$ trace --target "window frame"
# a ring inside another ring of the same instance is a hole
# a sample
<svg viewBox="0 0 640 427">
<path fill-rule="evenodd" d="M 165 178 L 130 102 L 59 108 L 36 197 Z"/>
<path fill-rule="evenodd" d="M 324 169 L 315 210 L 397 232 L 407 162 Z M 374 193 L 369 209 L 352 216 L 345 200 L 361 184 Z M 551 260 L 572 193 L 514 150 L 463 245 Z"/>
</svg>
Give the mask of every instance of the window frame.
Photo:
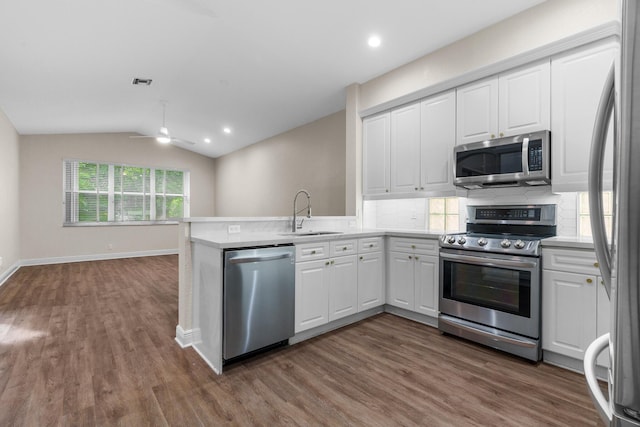
<svg viewBox="0 0 640 427">
<path fill-rule="evenodd" d="M 149 225 L 177 225 L 181 218 L 190 217 L 190 170 L 171 167 L 161 167 L 147 166 L 101 161 L 92 161 L 69 158 L 63 158 L 62 165 L 63 182 L 62 189 L 62 227 L 77 227 Z M 96 174 L 100 170 L 100 166 L 104 165 L 108 166 L 107 191 L 101 191 L 96 181 L 96 190 L 80 190 L 77 172 L 77 166 L 72 166 L 74 172 L 68 173 L 66 164 L 77 165 L 81 163 L 96 165 Z M 115 188 L 115 171 L 117 167 L 124 168 L 139 168 L 145 171 L 149 171 L 149 188 L 144 188 L 143 182 L 143 192 L 133 191 L 125 191 L 121 182 L 119 192 Z M 143 201 L 143 214 L 150 219 L 118 221 L 116 217 L 116 205 L 115 201 L 117 195 L 124 196 L 141 196 Z M 183 216 L 179 218 L 165 219 L 156 219 L 157 197 L 163 197 L 163 212 L 166 217 L 167 197 L 183 197 Z M 97 200 L 96 211 L 96 221 L 79 221 L 78 199 L 81 193 L 95 195 Z M 183 176 L 183 194 L 167 193 L 166 171 L 182 172 Z M 107 221 L 99 221 L 100 214 L 99 205 L 100 196 L 107 194 Z M 163 193 L 156 192 L 155 171 L 164 171 Z M 72 185 L 68 186 L 68 178 L 73 180 Z M 146 206 L 146 199 L 149 199 L 148 206 Z M 77 208 L 69 207 L 68 203 Z M 69 208 L 69 216 L 66 215 Z M 70 196 L 68 201 L 66 195 Z"/>
</svg>

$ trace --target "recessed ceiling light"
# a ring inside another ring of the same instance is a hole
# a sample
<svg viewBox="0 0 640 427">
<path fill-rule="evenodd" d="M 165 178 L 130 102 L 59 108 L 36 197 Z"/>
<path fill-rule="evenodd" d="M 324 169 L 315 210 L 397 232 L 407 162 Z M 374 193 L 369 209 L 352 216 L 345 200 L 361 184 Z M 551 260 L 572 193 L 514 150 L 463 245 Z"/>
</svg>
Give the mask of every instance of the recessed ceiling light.
<svg viewBox="0 0 640 427">
<path fill-rule="evenodd" d="M 225 134 L 229 134 L 231 133 L 231 129 L 229 127 L 225 127 L 224 126 L 223 131 Z"/>
<path fill-rule="evenodd" d="M 368 45 L 373 48 L 376 48 L 380 46 L 381 45 L 381 41 L 380 37 L 376 36 L 377 35 L 373 35 L 369 37 L 368 41 Z"/>
<path fill-rule="evenodd" d="M 204 142 L 208 144 L 211 143 L 211 139 L 210 138 L 206 138 L 205 137 Z"/>
</svg>

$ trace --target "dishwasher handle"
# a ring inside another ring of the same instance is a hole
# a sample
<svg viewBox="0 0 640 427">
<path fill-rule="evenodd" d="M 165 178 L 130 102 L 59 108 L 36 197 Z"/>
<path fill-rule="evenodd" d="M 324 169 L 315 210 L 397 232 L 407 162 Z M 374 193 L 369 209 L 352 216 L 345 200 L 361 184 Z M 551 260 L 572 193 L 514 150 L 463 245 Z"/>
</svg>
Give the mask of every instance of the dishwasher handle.
<svg viewBox="0 0 640 427">
<path fill-rule="evenodd" d="M 227 261 L 231 264 L 240 264 L 247 263 L 262 262 L 278 260 L 282 259 L 291 258 L 293 254 L 289 253 L 283 253 L 279 254 L 264 256 L 238 257 L 231 258 Z"/>
</svg>

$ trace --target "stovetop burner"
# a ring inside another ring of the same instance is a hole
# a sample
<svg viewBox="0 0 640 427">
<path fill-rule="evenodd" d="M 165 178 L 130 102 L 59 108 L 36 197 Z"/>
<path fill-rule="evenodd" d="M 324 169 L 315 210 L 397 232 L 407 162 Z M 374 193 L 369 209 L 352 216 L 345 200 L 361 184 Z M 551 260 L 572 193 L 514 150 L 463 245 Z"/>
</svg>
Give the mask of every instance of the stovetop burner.
<svg viewBox="0 0 640 427">
<path fill-rule="evenodd" d="M 522 255 L 527 256 L 540 256 L 540 242 L 542 238 L 554 236 L 556 231 L 555 205 L 527 205 L 525 206 L 468 206 L 468 213 L 467 232 L 454 234 L 443 235 L 440 239 L 440 247 L 443 248 Z"/>
</svg>

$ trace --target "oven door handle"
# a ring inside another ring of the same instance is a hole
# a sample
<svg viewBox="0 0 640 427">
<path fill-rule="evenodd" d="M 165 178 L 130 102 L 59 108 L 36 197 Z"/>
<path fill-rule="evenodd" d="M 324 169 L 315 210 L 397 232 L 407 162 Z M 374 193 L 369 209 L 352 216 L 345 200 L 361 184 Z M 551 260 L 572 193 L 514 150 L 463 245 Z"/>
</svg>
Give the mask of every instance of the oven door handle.
<svg viewBox="0 0 640 427">
<path fill-rule="evenodd" d="M 444 259 L 485 266 L 494 267 L 529 269 L 533 269 L 537 267 L 537 261 L 518 261 L 483 257 L 479 257 L 446 253 L 440 251 L 440 257 Z"/>
</svg>

